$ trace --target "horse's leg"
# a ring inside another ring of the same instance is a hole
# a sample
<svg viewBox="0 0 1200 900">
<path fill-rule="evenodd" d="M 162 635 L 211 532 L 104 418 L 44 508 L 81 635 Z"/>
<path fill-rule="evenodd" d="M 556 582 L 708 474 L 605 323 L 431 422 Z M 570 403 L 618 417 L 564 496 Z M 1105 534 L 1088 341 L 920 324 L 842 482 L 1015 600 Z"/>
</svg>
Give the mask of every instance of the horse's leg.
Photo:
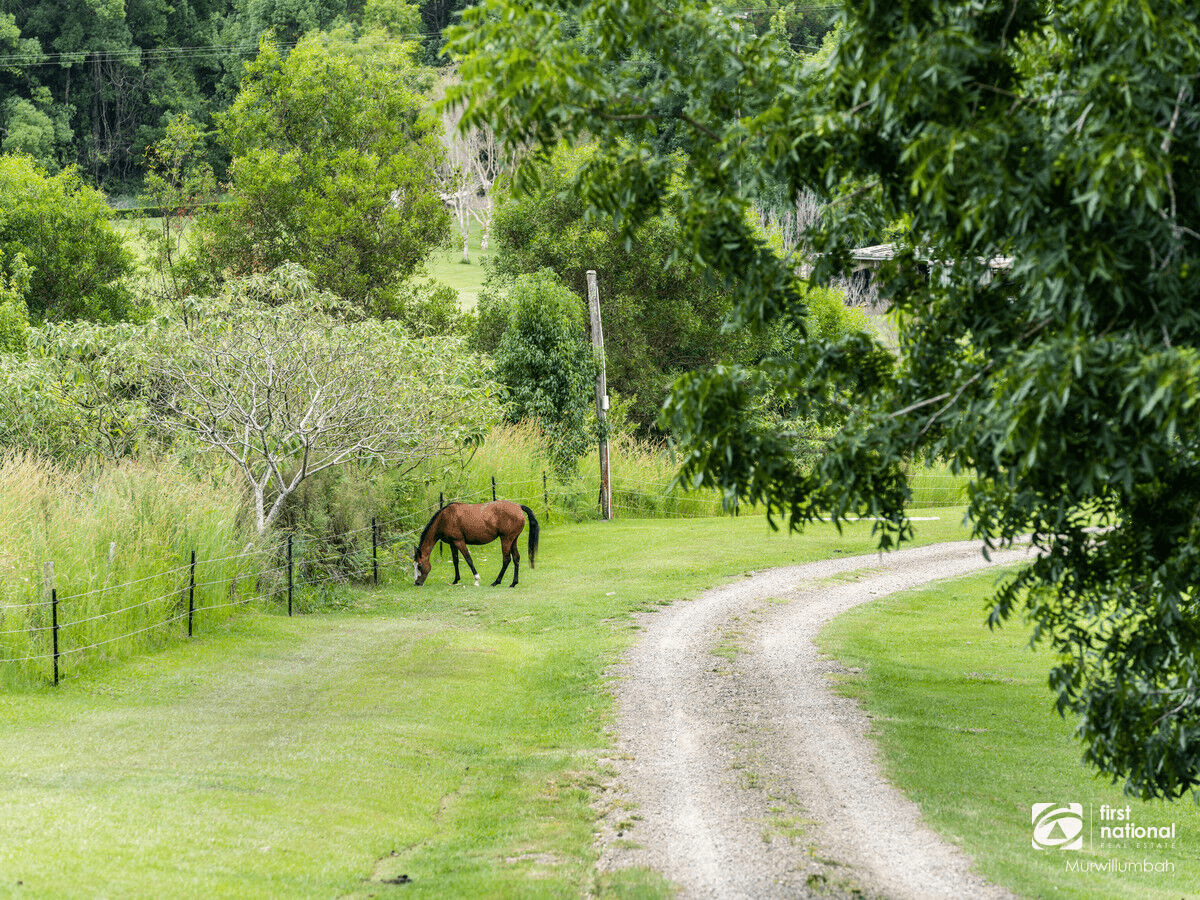
<svg viewBox="0 0 1200 900">
<path fill-rule="evenodd" d="M 453 565 L 454 565 L 455 577 L 452 584 L 458 584 L 460 580 L 459 555 L 457 547 L 451 542 L 452 557 Z"/>
<path fill-rule="evenodd" d="M 464 541 L 459 541 L 455 543 L 458 551 L 462 554 L 471 570 L 474 577 L 475 586 L 479 586 L 480 577 L 472 558 Z"/>
<path fill-rule="evenodd" d="M 518 585 L 519 571 L 520 555 L 518 547 L 518 541 L 514 539 L 512 547 L 512 558 L 514 566 L 514 575 L 510 587 L 514 587 Z"/>
<path fill-rule="evenodd" d="M 503 564 L 501 569 L 494 582 L 492 582 L 492 586 L 496 586 L 500 584 L 509 565 L 512 551 L 513 541 L 506 537 L 501 537 L 501 543 L 503 558 Z"/>
</svg>

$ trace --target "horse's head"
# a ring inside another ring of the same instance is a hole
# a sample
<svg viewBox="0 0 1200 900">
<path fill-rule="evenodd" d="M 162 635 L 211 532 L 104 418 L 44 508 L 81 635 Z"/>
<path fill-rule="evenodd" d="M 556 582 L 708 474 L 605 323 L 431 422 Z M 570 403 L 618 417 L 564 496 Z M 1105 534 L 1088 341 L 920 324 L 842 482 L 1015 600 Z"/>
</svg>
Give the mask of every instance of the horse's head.
<svg viewBox="0 0 1200 900">
<path fill-rule="evenodd" d="M 419 586 L 423 584 L 430 573 L 431 565 L 428 553 L 422 558 L 419 547 L 415 549 L 413 557 L 415 585 Z"/>
</svg>

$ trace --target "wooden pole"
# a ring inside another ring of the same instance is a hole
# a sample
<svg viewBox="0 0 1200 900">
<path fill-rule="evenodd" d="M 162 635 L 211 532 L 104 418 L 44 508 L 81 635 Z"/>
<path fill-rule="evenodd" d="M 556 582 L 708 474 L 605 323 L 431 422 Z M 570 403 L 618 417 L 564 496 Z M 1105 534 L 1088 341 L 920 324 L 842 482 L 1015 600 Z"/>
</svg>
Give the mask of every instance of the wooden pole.
<svg viewBox="0 0 1200 900">
<path fill-rule="evenodd" d="M 587 270 L 588 296 L 592 343 L 597 357 L 598 369 L 595 388 L 599 433 L 600 501 L 601 515 L 604 520 L 612 520 L 612 505 L 610 469 L 606 420 L 608 401 L 606 382 L 604 347 L 600 305 L 596 270 Z"/>
</svg>

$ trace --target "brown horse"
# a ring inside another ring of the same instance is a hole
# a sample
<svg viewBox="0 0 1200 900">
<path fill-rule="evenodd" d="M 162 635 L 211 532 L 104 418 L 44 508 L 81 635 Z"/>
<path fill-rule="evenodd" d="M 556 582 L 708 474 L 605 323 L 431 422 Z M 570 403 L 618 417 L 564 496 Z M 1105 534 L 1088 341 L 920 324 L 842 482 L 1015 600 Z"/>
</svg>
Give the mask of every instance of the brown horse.
<svg viewBox="0 0 1200 900">
<path fill-rule="evenodd" d="M 458 556 L 462 553 L 475 578 L 475 586 L 479 585 L 480 578 L 467 547 L 471 545 L 485 545 L 500 537 L 503 554 L 503 565 L 493 585 L 499 585 L 512 559 L 515 572 L 510 587 L 518 584 L 520 557 L 517 540 L 528 519 L 529 525 L 528 548 L 530 566 L 533 566 L 539 538 L 539 525 L 531 508 L 504 500 L 479 504 L 452 503 L 439 510 L 426 525 L 414 554 L 414 568 L 415 584 L 419 586 L 424 583 L 431 569 L 431 550 L 439 540 L 451 545 L 456 585 L 460 580 Z"/>
</svg>

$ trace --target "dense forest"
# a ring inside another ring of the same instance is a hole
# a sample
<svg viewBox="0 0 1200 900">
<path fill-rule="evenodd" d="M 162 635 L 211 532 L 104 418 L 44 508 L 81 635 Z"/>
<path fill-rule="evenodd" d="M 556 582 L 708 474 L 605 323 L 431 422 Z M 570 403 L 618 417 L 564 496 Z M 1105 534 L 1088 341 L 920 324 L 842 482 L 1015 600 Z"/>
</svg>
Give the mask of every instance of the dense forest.
<svg viewBox="0 0 1200 900">
<path fill-rule="evenodd" d="M 385 24 L 394 41 L 419 41 L 424 63 L 442 66 L 442 30 L 457 19 L 470 0 L 423 0 L 417 5 L 400 0 L 160 0 L 3 0 L 0 4 L 0 150 L 28 154 L 51 173 L 74 164 L 88 182 L 112 195 L 138 193 L 146 166 L 146 151 L 163 137 L 170 121 L 183 113 L 204 128 L 236 98 L 245 65 L 257 55 L 261 38 L 270 33 L 284 52 L 310 32 L 329 32 L 337 39 L 353 41 L 367 28 Z M 831 25 L 832 5 L 741 0 L 729 6 L 758 28 L 784 28 L 795 50 L 812 50 Z M 211 165 L 220 174 L 228 162 L 214 142 L 209 149 Z"/>
</svg>

